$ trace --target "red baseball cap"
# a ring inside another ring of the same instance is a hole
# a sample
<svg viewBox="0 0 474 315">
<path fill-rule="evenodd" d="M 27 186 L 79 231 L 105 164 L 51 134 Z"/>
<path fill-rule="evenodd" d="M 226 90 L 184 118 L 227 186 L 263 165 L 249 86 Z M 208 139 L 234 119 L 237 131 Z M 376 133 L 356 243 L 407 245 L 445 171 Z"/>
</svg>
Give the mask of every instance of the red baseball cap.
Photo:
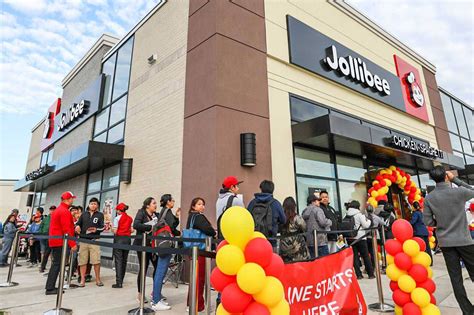
<svg viewBox="0 0 474 315">
<path fill-rule="evenodd" d="M 72 192 L 68 191 L 64 192 L 61 196 L 61 199 L 64 200 L 68 199 L 73 198 L 73 199 L 77 197 L 75 196 L 74 196 Z"/>
<path fill-rule="evenodd" d="M 239 181 L 236 177 L 232 176 L 229 176 L 225 178 L 222 185 L 223 187 L 228 189 L 229 188 L 232 186 L 237 185 L 243 183 L 243 181 Z"/>
<path fill-rule="evenodd" d="M 128 206 L 124 203 L 120 203 L 116 206 L 116 210 L 122 211 L 126 211 L 128 208 Z"/>
</svg>

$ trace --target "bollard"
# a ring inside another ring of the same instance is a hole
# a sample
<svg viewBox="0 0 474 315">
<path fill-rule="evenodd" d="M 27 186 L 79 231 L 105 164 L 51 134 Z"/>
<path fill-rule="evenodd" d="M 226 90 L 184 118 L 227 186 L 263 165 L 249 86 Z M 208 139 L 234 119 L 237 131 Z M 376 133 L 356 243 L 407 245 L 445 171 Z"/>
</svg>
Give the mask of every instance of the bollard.
<svg viewBox="0 0 474 315">
<path fill-rule="evenodd" d="M 67 240 L 68 234 L 63 235 L 63 241 L 61 257 L 59 279 L 58 292 L 56 300 L 56 307 L 44 313 L 44 315 L 67 315 L 72 314 L 72 310 L 70 309 L 61 308 L 62 304 L 63 288 L 64 284 L 65 270 L 67 251 Z"/>
<path fill-rule="evenodd" d="M 317 258 L 319 257 L 318 250 L 318 248 L 319 244 L 318 246 L 317 235 L 317 230 L 315 230 L 317 229 L 313 230 L 314 246 L 314 257 Z"/>
<path fill-rule="evenodd" d="M 64 289 L 74 289 L 78 287 L 78 285 L 74 284 L 71 283 L 72 277 L 74 270 L 72 269 L 73 265 L 74 258 L 77 253 L 75 252 L 70 251 L 69 257 L 69 261 L 68 276 L 67 283 L 64 287 Z"/>
<path fill-rule="evenodd" d="M 385 237 L 385 230 L 383 224 L 381 227 L 381 246 L 382 260 L 382 264 L 383 270 L 385 270 L 387 266 L 386 254 L 385 247 L 386 238 Z"/>
<path fill-rule="evenodd" d="M 211 272 L 211 258 L 207 257 L 205 259 L 205 296 L 206 314 L 209 315 L 211 314 L 211 284 L 210 280 Z M 205 248 L 206 252 L 211 252 L 212 241 L 212 237 L 206 237 Z"/>
<path fill-rule="evenodd" d="M 189 284 L 191 289 L 189 295 L 190 301 L 188 301 L 189 305 L 189 315 L 192 315 L 197 314 L 197 295 L 198 273 L 198 248 L 193 246 L 192 251 L 192 257 L 190 275 L 190 280 Z"/>
<path fill-rule="evenodd" d="M 145 302 L 145 286 L 146 274 L 147 270 L 145 270 L 146 260 L 146 252 L 142 250 L 140 260 L 141 258 L 141 265 L 142 267 L 140 271 L 141 284 L 140 289 L 140 304 L 138 308 L 135 308 L 128 311 L 129 315 L 133 314 L 134 315 L 153 314 L 155 313 L 153 309 L 147 307 L 145 308 L 144 306 Z M 142 243 L 142 247 L 146 247 L 146 240 L 147 234 L 145 233 L 143 234 Z"/>
<path fill-rule="evenodd" d="M 0 287 L 9 287 L 16 286 L 19 284 L 15 282 L 12 282 L 13 269 L 17 258 L 18 252 L 19 239 L 20 239 L 19 235 L 20 231 L 17 231 L 14 238 L 12 245 L 12 252 L 8 273 L 7 278 L 7 282 L 3 283 L 0 283 Z"/>
<path fill-rule="evenodd" d="M 279 233 L 277 233 L 276 245 L 275 250 L 274 248 L 276 254 L 280 255 L 281 240 L 280 236 L 282 235 Z"/>
<path fill-rule="evenodd" d="M 368 308 L 371 310 L 383 313 L 394 312 L 394 309 L 392 305 L 386 304 L 384 302 L 383 292 L 381 279 L 380 266 L 377 259 L 375 260 L 375 273 L 376 277 L 378 294 L 379 302 L 368 305 Z M 373 250 L 372 254 L 376 258 L 377 256 L 377 233 L 376 229 L 371 230 L 372 236 L 372 242 Z"/>
</svg>

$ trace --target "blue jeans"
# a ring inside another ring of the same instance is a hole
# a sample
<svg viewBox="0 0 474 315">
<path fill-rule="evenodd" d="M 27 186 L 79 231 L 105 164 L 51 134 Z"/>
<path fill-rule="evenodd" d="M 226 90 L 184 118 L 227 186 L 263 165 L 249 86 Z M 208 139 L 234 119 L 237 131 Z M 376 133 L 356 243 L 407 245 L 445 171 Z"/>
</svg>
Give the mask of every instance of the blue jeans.
<svg viewBox="0 0 474 315">
<path fill-rule="evenodd" d="M 14 239 L 12 238 L 3 237 L 3 247 L 0 253 L 0 264 L 6 264 L 7 262 L 9 253 L 11 249 L 12 245 Z"/>
<path fill-rule="evenodd" d="M 153 286 L 153 303 L 158 303 L 162 298 L 161 289 L 162 291 L 163 282 L 165 275 L 166 275 L 171 258 L 171 255 L 165 255 L 163 256 L 158 256 L 158 260 L 154 277 Z"/>
<path fill-rule="evenodd" d="M 318 256 L 321 257 L 328 255 L 329 255 L 329 250 L 328 245 L 324 245 L 322 246 L 318 246 Z"/>
<path fill-rule="evenodd" d="M 474 230 L 473 230 L 471 231 L 470 231 L 472 239 L 474 240 Z"/>
</svg>

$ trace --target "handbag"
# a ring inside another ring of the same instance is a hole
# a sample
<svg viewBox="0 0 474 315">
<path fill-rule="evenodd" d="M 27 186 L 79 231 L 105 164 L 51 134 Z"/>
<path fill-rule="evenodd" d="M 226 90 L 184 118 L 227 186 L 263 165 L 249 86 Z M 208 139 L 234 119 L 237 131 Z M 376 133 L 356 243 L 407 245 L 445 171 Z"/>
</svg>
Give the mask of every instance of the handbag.
<svg viewBox="0 0 474 315">
<path fill-rule="evenodd" d="M 158 223 L 154 226 L 152 230 L 152 236 L 169 237 L 173 237 L 173 235 L 170 227 L 166 224 L 165 219 L 165 217 L 169 209 L 166 209 L 160 216 Z M 173 248 L 174 246 L 174 242 L 173 240 L 165 239 L 154 239 L 152 243 L 152 247 L 156 248 L 165 249 Z M 158 255 L 160 255 L 159 252 Z"/>
<path fill-rule="evenodd" d="M 204 239 L 206 238 L 206 236 L 202 231 L 198 229 L 194 229 L 194 225 L 195 219 L 199 214 L 195 214 L 191 219 L 190 225 L 190 229 L 184 229 L 183 232 L 183 238 L 187 238 Z M 188 242 L 184 241 L 184 248 L 188 248 L 197 247 L 201 250 L 205 250 L 205 243 L 196 241 Z"/>
</svg>

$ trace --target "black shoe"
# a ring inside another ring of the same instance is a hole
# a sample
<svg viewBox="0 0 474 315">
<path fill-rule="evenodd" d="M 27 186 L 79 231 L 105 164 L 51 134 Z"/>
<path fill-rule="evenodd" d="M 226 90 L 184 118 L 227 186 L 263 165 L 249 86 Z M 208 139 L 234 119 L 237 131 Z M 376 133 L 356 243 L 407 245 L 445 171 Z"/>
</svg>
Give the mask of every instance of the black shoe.
<svg viewBox="0 0 474 315">
<path fill-rule="evenodd" d="M 90 275 L 86 275 L 85 278 L 85 282 L 91 282 L 92 278 L 92 276 Z"/>
<path fill-rule="evenodd" d="M 45 294 L 48 295 L 57 295 L 58 293 L 58 289 L 56 288 L 51 290 L 46 290 Z M 63 292 L 64 294 L 64 289 Z"/>
<path fill-rule="evenodd" d="M 373 279 L 377 278 L 373 275 L 369 276 L 369 279 Z"/>
<path fill-rule="evenodd" d="M 357 276 L 357 279 L 360 280 L 365 278 L 361 275 L 362 276 Z"/>
<path fill-rule="evenodd" d="M 122 288 L 122 284 L 114 284 L 113 283 L 112 288 Z"/>
</svg>

